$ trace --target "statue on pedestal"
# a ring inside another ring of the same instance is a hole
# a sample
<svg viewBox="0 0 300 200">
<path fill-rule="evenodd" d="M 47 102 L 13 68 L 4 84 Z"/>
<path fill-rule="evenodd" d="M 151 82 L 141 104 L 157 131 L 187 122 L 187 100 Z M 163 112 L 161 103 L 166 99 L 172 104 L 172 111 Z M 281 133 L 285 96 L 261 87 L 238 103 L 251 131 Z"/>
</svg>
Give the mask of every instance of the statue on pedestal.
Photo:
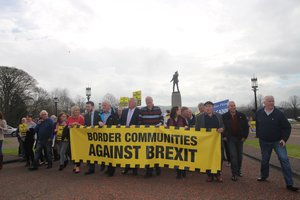
<svg viewBox="0 0 300 200">
<path fill-rule="evenodd" d="M 175 92 L 175 84 L 177 87 L 177 92 L 181 92 L 179 91 L 178 82 L 179 82 L 178 77 L 179 76 L 178 71 L 176 71 L 173 76 L 172 80 L 170 82 L 174 81 L 173 82 L 173 92 Z"/>
</svg>

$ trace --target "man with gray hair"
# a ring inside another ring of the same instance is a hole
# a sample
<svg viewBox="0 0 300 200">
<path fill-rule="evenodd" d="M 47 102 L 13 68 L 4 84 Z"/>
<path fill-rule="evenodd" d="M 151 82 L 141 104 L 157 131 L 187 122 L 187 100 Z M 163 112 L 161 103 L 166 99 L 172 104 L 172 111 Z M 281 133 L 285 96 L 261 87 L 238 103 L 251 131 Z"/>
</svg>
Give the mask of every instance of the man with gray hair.
<svg viewBox="0 0 300 200">
<path fill-rule="evenodd" d="M 293 191 L 298 191 L 299 188 L 293 186 L 292 172 L 287 153 L 286 147 L 286 143 L 291 133 L 291 126 L 284 114 L 278 109 L 274 106 L 275 102 L 273 96 L 264 96 L 264 107 L 256 112 L 255 116 L 256 124 L 256 135 L 259 139 L 262 157 L 261 162 L 261 168 L 260 177 L 257 178 L 257 181 L 264 182 L 269 176 L 269 162 L 273 148 L 280 161 L 281 167 L 284 177 L 286 184 L 286 189 Z"/>
<path fill-rule="evenodd" d="M 52 168 L 52 155 L 51 151 L 52 143 L 52 136 L 54 132 L 54 123 L 52 119 L 48 117 L 48 112 L 44 110 L 43 109 L 40 113 L 40 118 L 37 124 L 34 129 L 37 134 L 37 144 L 34 157 L 33 166 L 28 169 L 33 170 L 37 170 L 38 168 L 38 162 L 41 156 L 42 151 L 43 147 L 46 151 L 48 165 L 47 169 Z"/>
</svg>

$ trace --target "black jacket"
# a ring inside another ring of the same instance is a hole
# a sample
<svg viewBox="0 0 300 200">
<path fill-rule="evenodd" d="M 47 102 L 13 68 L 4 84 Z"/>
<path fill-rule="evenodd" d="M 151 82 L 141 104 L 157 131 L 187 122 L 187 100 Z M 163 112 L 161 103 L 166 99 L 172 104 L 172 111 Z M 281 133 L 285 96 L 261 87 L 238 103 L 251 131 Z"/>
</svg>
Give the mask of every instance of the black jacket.
<svg viewBox="0 0 300 200">
<path fill-rule="evenodd" d="M 129 126 L 130 125 L 139 125 L 139 116 L 140 110 L 137 108 L 136 107 L 133 113 L 131 118 Z M 129 108 L 127 108 L 123 110 L 121 117 L 120 124 L 122 125 L 126 125 L 127 117 L 129 110 Z"/>
<path fill-rule="evenodd" d="M 94 115 L 93 124 L 95 126 L 99 125 L 99 122 L 102 121 L 100 115 L 101 114 L 97 111 L 94 111 Z M 87 126 L 91 126 L 91 115 L 88 113 L 84 115 L 84 125 Z"/>
<path fill-rule="evenodd" d="M 243 113 L 236 111 L 238 127 L 238 138 L 242 139 L 243 138 L 247 139 L 249 132 L 249 128 L 248 121 L 246 117 Z M 229 111 L 225 113 L 222 116 L 223 121 L 224 125 L 224 129 L 223 136 L 226 137 L 230 138 L 232 136 L 231 134 L 232 130 L 231 125 L 232 120 L 230 112 Z"/>
<path fill-rule="evenodd" d="M 116 112 L 111 108 L 111 114 L 106 121 L 105 125 L 110 126 L 119 124 L 118 123 L 118 116 Z"/>
<path fill-rule="evenodd" d="M 256 134 L 258 138 L 268 141 L 272 142 L 279 141 L 282 139 L 286 142 L 288 139 L 291 133 L 291 126 L 287 119 L 281 111 L 276 108 L 274 108 L 273 112 L 269 115 L 265 114 L 264 107 L 256 112 L 255 118 L 256 122 Z"/>
</svg>

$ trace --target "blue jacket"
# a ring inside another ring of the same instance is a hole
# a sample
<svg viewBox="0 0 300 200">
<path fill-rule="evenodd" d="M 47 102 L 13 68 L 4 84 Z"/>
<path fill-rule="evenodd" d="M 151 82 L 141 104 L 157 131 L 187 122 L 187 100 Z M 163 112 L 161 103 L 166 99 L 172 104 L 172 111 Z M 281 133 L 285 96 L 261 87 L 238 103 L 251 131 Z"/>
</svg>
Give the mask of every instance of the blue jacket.
<svg viewBox="0 0 300 200">
<path fill-rule="evenodd" d="M 256 112 L 255 118 L 256 120 L 256 136 L 261 139 L 272 142 L 279 141 L 282 139 L 286 142 L 288 139 L 290 135 L 291 131 L 291 126 L 287 119 L 281 111 L 276 108 L 274 108 L 273 112 L 269 115 L 265 114 L 264 107 Z"/>
<path fill-rule="evenodd" d="M 49 118 L 37 124 L 35 128 L 35 132 L 37 133 L 37 137 L 38 141 L 46 143 L 44 142 L 50 141 L 54 132 L 54 123 L 52 119 L 50 118 Z"/>
</svg>

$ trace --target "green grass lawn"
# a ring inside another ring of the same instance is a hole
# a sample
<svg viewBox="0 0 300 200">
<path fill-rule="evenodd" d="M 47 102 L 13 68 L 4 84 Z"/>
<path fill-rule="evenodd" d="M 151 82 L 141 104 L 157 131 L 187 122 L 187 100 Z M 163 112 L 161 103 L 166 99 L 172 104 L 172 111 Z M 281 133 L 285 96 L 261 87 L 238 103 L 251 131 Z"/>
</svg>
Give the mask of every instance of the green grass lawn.
<svg viewBox="0 0 300 200">
<path fill-rule="evenodd" d="M 18 155 L 18 148 L 5 148 L 2 150 L 3 152 L 4 157 L 6 155 Z"/>
<path fill-rule="evenodd" d="M 285 145 L 287 146 L 287 150 L 288 156 L 300 159 L 300 145 L 289 144 Z M 246 139 L 245 144 L 251 146 L 255 148 L 260 148 L 259 145 L 259 141 L 257 140 L 247 140 Z"/>
</svg>

